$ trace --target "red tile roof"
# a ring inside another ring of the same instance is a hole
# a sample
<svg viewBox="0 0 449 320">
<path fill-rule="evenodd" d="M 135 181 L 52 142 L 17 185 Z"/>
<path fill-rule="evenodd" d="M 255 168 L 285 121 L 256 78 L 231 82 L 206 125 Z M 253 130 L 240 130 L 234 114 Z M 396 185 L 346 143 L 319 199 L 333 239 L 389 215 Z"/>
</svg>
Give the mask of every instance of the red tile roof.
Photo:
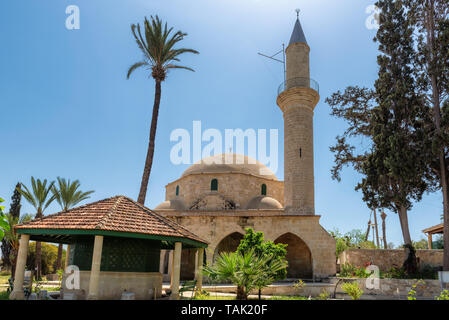
<svg viewBox="0 0 449 320">
<path fill-rule="evenodd" d="M 181 237 L 204 243 L 208 243 L 172 220 L 157 213 L 125 196 L 117 196 L 74 208 L 67 211 L 49 215 L 16 226 L 17 230 L 36 229 L 53 229 L 76 230 L 97 230 L 121 232 L 133 233 L 173 237 Z"/>
</svg>

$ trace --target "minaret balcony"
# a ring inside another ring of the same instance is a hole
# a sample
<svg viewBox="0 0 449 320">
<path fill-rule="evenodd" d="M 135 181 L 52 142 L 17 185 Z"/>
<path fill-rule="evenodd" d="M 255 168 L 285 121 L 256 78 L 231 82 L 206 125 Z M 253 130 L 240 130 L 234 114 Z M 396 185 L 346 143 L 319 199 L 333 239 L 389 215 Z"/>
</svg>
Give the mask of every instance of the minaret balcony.
<svg viewBox="0 0 449 320">
<path fill-rule="evenodd" d="M 286 81 L 281 84 L 278 89 L 278 95 L 287 90 L 294 88 L 309 88 L 315 90 L 319 95 L 319 83 L 314 80 L 310 78 L 305 78 L 299 77 L 297 78 L 293 78 Z"/>
</svg>

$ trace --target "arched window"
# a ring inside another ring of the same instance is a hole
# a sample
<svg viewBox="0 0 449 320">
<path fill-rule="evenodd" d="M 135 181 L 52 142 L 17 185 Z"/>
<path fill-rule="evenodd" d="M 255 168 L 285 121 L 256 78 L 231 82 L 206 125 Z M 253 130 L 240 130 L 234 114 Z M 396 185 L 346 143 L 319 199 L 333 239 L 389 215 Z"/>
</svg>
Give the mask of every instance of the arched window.
<svg viewBox="0 0 449 320">
<path fill-rule="evenodd" d="M 176 196 L 179 196 L 179 185 L 177 185 L 176 188 Z"/>
<path fill-rule="evenodd" d="M 267 194 L 267 188 L 266 184 L 262 184 L 261 189 L 261 195 L 266 196 Z"/>
<path fill-rule="evenodd" d="M 211 191 L 217 191 L 218 189 L 218 180 L 216 179 L 212 179 L 211 182 Z"/>
</svg>

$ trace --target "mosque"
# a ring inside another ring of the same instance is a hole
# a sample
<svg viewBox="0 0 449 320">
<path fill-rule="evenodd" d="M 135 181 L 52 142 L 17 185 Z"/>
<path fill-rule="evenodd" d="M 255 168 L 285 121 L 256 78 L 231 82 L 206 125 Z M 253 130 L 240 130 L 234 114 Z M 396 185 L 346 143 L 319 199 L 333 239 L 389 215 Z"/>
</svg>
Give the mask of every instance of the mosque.
<svg viewBox="0 0 449 320">
<path fill-rule="evenodd" d="M 310 50 L 298 17 L 286 51 L 286 81 L 279 87 L 277 103 L 284 116 L 284 173 L 285 181 L 279 181 L 269 168 L 253 159 L 237 154 L 221 154 L 204 159 L 190 166 L 180 178 L 166 185 L 166 200 L 153 210 L 158 213 L 175 221 L 209 243 L 204 256 L 204 262 L 212 263 L 217 254 L 224 251 L 235 251 L 247 228 L 263 232 L 266 240 L 287 244 L 287 257 L 288 263 L 287 278 L 292 279 L 319 280 L 336 274 L 335 241 L 320 224 L 320 215 L 315 215 L 314 196 L 313 118 L 314 110 L 320 99 L 318 84 L 310 78 L 309 63 Z M 182 251 L 181 279 L 193 279 L 197 261 L 195 249 L 186 249 Z M 169 280 L 173 265 L 173 255 L 167 250 L 161 250 L 160 269 L 165 280 Z"/>
</svg>

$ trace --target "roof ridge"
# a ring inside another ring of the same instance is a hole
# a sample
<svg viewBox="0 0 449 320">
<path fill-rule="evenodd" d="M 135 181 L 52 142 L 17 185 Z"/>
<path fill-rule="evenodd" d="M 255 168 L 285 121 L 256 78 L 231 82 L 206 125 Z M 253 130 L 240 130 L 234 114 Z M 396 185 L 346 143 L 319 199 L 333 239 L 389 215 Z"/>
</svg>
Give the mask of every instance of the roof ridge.
<svg viewBox="0 0 449 320">
<path fill-rule="evenodd" d="M 131 199 L 125 196 L 123 197 L 125 198 L 136 204 L 143 209 L 157 218 L 161 221 L 164 222 L 170 226 L 175 232 L 179 232 L 179 229 L 180 229 L 185 232 L 184 233 L 180 232 L 183 235 L 187 235 L 203 242 L 205 242 L 205 240 L 197 236 L 185 228 L 181 225 L 170 219 L 158 213 Z"/>
<path fill-rule="evenodd" d="M 105 226 L 106 222 L 113 213 L 114 213 L 124 196 L 117 196 L 116 195 L 117 199 L 113 205 L 111 207 L 107 213 L 103 216 L 95 227 L 95 229 L 100 229 Z"/>
<path fill-rule="evenodd" d="M 66 214 L 72 211 L 81 209 L 87 206 L 110 200 L 116 197 L 121 197 L 119 196 L 114 196 L 108 198 L 89 203 L 75 207 L 69 209 L 65 211 L 61 211 L 43 216 L 39 218 L 35 218 L 29 221 L 21 223 L 20 226 L 29 224 L 37 221 L 41 221 L 46 219 L 48 218 L 55 217 L 61 215 Z"/>
</svg>

